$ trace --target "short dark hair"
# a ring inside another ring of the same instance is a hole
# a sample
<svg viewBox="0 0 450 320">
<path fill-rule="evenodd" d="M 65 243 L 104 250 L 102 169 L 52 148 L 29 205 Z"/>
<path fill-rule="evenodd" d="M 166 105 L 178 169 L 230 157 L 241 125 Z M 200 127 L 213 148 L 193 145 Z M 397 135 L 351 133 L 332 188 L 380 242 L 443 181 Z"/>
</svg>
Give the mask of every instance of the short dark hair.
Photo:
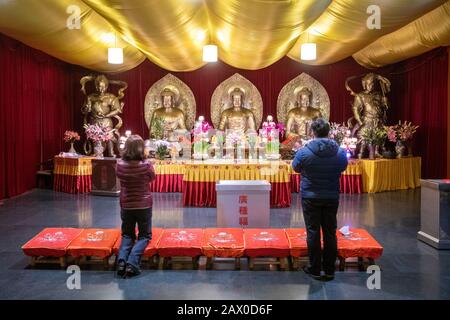
<svg viewBox="0 0 450 320">
<path fill-rule="evenodd" d="M 125 147 L 122 155 L 122 159 L 126 161 L 139 160 L 144 160 L 145 156 L 144 155 L 144 142 L 142 138 L 138 135 L 132 135 L 126 140 L 125 145 Z"/>
<path fill-rule="evenodd" d="M 324 138 L 328 137 L 329 131 L 330 131 L 330 127 L 328 122 L 321 118 L 317 118 L 319 119 L 314 120 L 311 125 L 311 129 L 315 137 L 320 138 Z"/>
</svg>

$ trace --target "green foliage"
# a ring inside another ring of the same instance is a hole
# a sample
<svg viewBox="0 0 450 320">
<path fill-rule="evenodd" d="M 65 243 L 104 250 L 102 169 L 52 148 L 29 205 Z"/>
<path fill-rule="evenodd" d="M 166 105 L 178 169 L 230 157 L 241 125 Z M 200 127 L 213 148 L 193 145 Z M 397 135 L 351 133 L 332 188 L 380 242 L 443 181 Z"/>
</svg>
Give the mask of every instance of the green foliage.
<svg viewBox="0 0 450 320">
<path fill-rule="evenodd" d="M 380 145 L 384 144 L 385 141 L 387 136 L 387 131 L 385 127 L 378 128 L 370 127 L 364 127 L 360 132 L 360 136 L 362 141 L 368 145 Z"/>
<path fill-rule="evenodd" d="M 151 125 L 151 137 L 158 140 L 162 140 L 164 135 L 164 126 L 165 122 L 163 118 L 159 117 L 155 117 L 152 122 Z"/>
<path fill-rule="evenodd" d="M 166 156 L 168 153 L 168 147 L 165 145 L 162 145 L 158 146 L 155 152 L 156 158 L 160 160 L 164 160 Z"/>
</svg>

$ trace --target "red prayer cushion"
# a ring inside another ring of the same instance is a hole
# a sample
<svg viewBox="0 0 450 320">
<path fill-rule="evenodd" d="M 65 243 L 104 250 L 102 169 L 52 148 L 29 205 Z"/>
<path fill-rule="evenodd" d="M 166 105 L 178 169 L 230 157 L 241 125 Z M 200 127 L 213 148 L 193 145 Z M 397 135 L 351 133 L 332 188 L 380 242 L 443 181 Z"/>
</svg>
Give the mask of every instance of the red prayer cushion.
<svg viewBox="0 0 450 320">
<path fill-rule="evenodd" d="M 83 231 L 83 229 L 69 228 L 46 228 L 43 230 L 30 240 L 22 246 L 23 253 L 29 256 L 63 257 L 66 254 L 67 248 L 72 241 Z"/>
<path fill-rule="evenodd" d="M 290 249 L 288 240 L 284 229 L 244 229 L 245 249 L 245 255 L 249 257 L 288 257 L 290 253 Z"/>
<path fill-rule="evenodd" d="M 150 242 L 148 244 L 144 251 L 143 256 L 151 257 L 157 254 L 157 245 L 163 233 L 164 229 L 160 228 L 152 228 L 152 238 Z"/>
<path fill-rule="evenodd" d="M 244 254 L 244 233 L 243 229 L 237 228 L 209 228 L 204 230 L 204 235 L 202 245 L 202 252 L 204 256 L 211 257 L 218 257 L 231 258 L 242 257 Z"/>
<path fill-rule="evenodd" d="M 350 228 L 350 236 L 345 236 L 337 229 L 338 255 L 344 258 L 357 257 L 365 257 L 375 259 L 379 258 L 382 254 L 383 248 L 366 230 L 362 229 Z"/>
<path fill-rule="evenodd" d="M 203 229 L 188 229 L 180 229 L 165 229 L 157 245 L 157 251 L 159 255 L 163 257 L 180 256 L 196 257 L 202 254 L 202 250 Z"/>
<path fill-rule="evenodd" d="M 117 229 L 84 229 L 80 235 L 75 239 L 72 242 L 68 247 L 68 254 L 74 257 L 89 256 L 93 256 L 101 258 L 106 258 L 112 254 L 112 249 L 121 232 Z"/>
<path fill-rule="evenodd" d="M 289 243 L 290 251 L 290 255 L 294 257 L 303 257 L 308 256 L 307 240 L 307 236 L 306 229 L 302 228 L 297 228 L 299 229 L 286 229 L 286 235 L 288 239 Z"/>
</svg>

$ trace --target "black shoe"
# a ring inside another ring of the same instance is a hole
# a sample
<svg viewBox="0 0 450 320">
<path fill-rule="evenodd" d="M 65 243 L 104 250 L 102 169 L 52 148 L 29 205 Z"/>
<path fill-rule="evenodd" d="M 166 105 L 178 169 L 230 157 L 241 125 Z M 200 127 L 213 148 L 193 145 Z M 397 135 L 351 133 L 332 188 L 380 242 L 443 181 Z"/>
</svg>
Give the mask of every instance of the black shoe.
<svg viewBox="0 0 450 320">
<path fill-rule="evenodd" d="M 325 278 L 326 281 L 330 281 L 334 280 L 335 276 L 334 274 L 325 274 L 324 278 Z"/>
<path fill-rule="evenodd" d="M 117 276 L 120 277 L 124 277 L 126 273 L 126 265 L 125 261 L 121 260 L 120 260 L 117 265 Z"/>
<path fill-rule="evenodd" d="M 140 270 L 133 266 L 129 264 L 127 264 L 126 271 L 126 277 L 131 278 L 140 275 Z"/>
<path fill-rule="evenodd" d="M 309 267 L 304 266 L 302 269 L 305 273 L 311 277 L 316 280 L 320 280 L 321 278 L 320 273 L 319 275 L 315 274 L 312 273 Z"/>
</svg>

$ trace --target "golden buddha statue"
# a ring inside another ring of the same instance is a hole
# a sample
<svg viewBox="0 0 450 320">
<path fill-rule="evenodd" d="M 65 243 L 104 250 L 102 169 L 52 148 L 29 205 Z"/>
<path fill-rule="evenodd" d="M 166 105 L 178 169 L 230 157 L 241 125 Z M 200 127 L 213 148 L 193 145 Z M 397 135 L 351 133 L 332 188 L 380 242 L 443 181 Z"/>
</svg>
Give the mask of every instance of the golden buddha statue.
<svg viewBox="0 0 450 320">
<path fill-rule="evenodd" d="M 310 123 L 314 120 L 322 117 L 321 111 L 319 109 L 312 107 L 312 92 L 308 87 L 303 87 L 297 94 L 296 107 L 292 108 L 287 114 L 286 131 L 286 136 L 293 135 L 297 135 L 301 137 L 305 137 L 308 136 Z"/>
<path fill-rule="evenodd" d="M 173 135 L 175 130 L 186 130 L 185 116 L 182 110 L 175 106 L 175 93 L 171 90 L 169 88 L 165 88 L 161 93 L 161 99 L 162 107 L 156 109 L 153 113 L 150 123 L 150 135 L 152 135 L 152 128 L 154 124 L 155 119 L 159 118 L 163 120 L 163 134 L 164 138 L 170 141 L 174 141 L 176 139 Z"/>
<path fill-rule="evenodd" d="M 81 111 L 84 116 L 84 125 L 88 124 L 99 125 L 108 128 L 111 132 L 112 136 L 112 140 L 106 142 L 106 148 L 107 156 L 114 157 L 116 156 L 114 149 L 120 135 L 118 131 L 122 126 L 123 122 L 119 115 L 122 111 L 124 103 L 119 101 L 124 97 L 124 91 L 127 87 L 126 82 L 115 80 L 109 80 L 103 75 L 94 76 L 90 75 L 83 77 L 80 81 L 81 87 L 81 91 L 86 95 L 85 84 L 90 81 L 94 80 L 96 92 L 86 96 L 85 101 L 82 107 Z M 123 86 L 118 90 L 118 97 L 111 93 L 107 92 L 110 83 L 113 84 L 117 84 Z M 90 142 L 86 141 L 84 147 L 86 154 L 91 154 L 93 148 Z M 114 118 L 118 122 L 114 126 Z"/>
<path fill-rule="evenodd" d="M 358 138 L 362 129 L 366 127 L 373 128 L 382 128 L 386 123 L 387 116 L 386 112 L 389 106 L 388 100 L 386 95 L 390 90 L 390 81 L 386 78 L 374 73 L 369 73 L 362 78 L 362 83 L 363 91 L 359 93 L 355 93 L 348 85 L 348 81 L 356 77 L 351 77 L 346 80 L 345 85 L 348 91 L 355 97 L 352 105 L 352 109 L 354 117 L 348 120 L 350 125 L 351 125 L 352 120 L 356 120 L 356 124 L 352 126 L 354 135 L 356 131 Z M 361 142 L 360 151 L 357 157 L 362 158 L 366 146 L 364 142 Z M 376 82 L 378 82 L 381 88 L 381 92 L 376 90 Z M 380 156 L 377 145 L 375 152 L 377 156 Z"/>
<path fill-rule="evenodd" d="M 244 97 L 244 92 L 238 88 L 234 88 L 230 95 L 232 105 L 233 106 L 223 111 L 220 117 L 219 130 L 223 131 L 229 129 L 241 131 L 245 132 L 248 130 L 256 130 L 255 117 L 252 111 L 248 109 L 243 107 Z"/>
</svg>

